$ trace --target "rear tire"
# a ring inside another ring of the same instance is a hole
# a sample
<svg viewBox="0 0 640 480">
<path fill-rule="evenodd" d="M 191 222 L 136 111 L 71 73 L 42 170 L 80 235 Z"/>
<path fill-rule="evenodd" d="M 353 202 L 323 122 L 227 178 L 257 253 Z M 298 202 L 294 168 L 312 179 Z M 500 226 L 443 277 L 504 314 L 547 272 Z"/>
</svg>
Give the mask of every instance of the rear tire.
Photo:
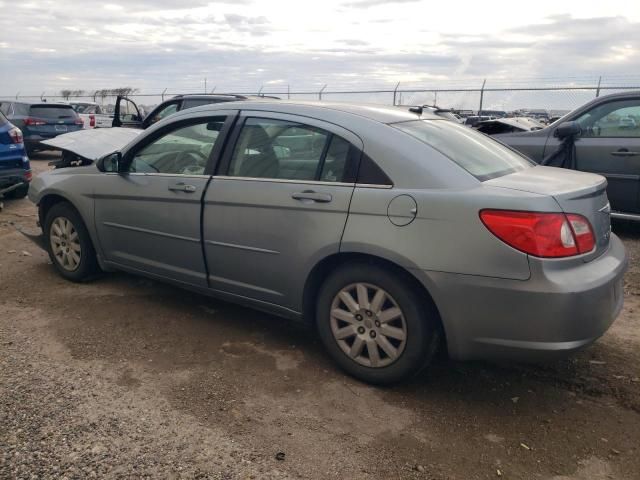
<svg viewBox="0 0 640 480">
<path fill-rule="evenodd" d="M 5 195 L 6 198 L 15 199 L 21 199 L 27 196 L 29 187 L 28 185 L 24 185 L 6 194 Z"/>
<path fill-rule="evenodd" d="M 429 364 L 439 343 L 439 322 L 437 310 L 412 283 L 401 274 L 374 264 L 358 263 L 341 267 L 330 274 L 321 287 L 317 301 L 316 322 L 319 335 L 329 354 L 343 370 L 358 379 L 368 383 L 383 385 L 397 383 L 417 374 Z"/>
<path fill-rule="evenodd" d="M 49 256 L 59 274 L 70 281 L 79 282 L 90 280 L 99 270 L 95 250 L 88 232 L 82 219 L 74 207 L 66 202 L 54 204 L 46 215 L 44 225 L 45 240 Z"/>
</svg>

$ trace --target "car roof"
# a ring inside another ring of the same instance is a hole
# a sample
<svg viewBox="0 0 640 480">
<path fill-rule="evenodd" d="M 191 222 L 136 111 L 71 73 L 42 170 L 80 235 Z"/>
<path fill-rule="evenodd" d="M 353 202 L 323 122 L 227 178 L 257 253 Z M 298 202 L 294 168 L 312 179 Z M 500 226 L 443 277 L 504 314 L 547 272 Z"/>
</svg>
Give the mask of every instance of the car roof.
<svg viewBox="0 0 640 480">
<path fill-rule="evenodd" d="M 237 109 L 268 111 L 313 116 L 324 113 L 335 112 L 359 116 L 381 123 L 391 123 L 423 119 L 440 119 L 442 118 L 425 109 L 421 115 L 411 112 L 407 108 L 372 104 L 341 102 L 283 100 L 276 101 L 257 99 L 248 104 L 244 102 L 234 102 L 206 105 L 187 110 L 184 112 L 211 111 L 236 107 Z"/>
<path fill-rule="evenodd" d="M 63 107 L 72 108 L 72 107 L 69 103 L 55 102 L 32 102 L 16 101 L 12 101 L 12 103 L 24 105 L 40 107 L 39 106 L 59 107 Z"/>
<path fill-rule="evenodd" d="M 173 96 L 170 100 L 187 98 L 192 99 L 214 99 L 219 98 L 224 99 L 228 98 L 237 99 L 246 99 L 247 97 L 242 95 L 230 94 L 221 93 L 219 94 L 180 94 Z"/>
</svg>

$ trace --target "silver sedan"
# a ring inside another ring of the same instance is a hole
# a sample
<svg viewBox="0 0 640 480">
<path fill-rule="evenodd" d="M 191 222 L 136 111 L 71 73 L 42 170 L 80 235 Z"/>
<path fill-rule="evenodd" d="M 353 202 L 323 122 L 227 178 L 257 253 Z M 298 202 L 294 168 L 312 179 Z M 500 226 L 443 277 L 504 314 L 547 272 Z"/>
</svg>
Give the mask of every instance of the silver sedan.
<svg viewBox="0 0 640 480">
<path fill-rule="evenodd" d="M 426 367 L 439 346 L 456 359 L 488 358 L 544 359 L 588 345 L 605 332 L 622 308 L 622 276 L 628 262 L 623 246 L 611 231 L 605 178 L 597 175 L 538 166 L 487 136 L 435 115 L 394 108 L 347 104 L 255 101 L 198 107 L 169 117 L 142 133 L 86 131 L 60 138 L 70 162 L 33 180 L 29 195 L 37 205 L 49 254 L 58 273 L 71 281 L 85 281 L 100 271 L 124 270 L 312 324 L 333 359 L 346 371 L 365 382 L 384 384 L 402 380 Z"/>
</svg>

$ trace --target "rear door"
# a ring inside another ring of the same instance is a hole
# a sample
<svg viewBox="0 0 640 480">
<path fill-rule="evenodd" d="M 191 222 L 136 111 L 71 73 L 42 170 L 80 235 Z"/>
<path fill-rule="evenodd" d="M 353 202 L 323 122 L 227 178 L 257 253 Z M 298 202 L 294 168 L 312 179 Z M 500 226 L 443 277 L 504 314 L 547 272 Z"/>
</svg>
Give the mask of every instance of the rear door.
<svg viewBox="0 0 640 480">
<path fill-rule="evenodd" d="M 608 182 L 607 191 L 612 210 L 630 213 L 640 213 L 640 97 L 613 101 L 600 104 L 576 119 L 582 128 L 582 134 L 576 142 L 576 164 L 578 170 L 600 174 L 606 177 Z"/>
<path fill-rule="evenodd" d="M 303 284 L 311 268 L 320 258 L 338 251 L 355 183 L 355 173 L 363 144 L 356 135 L 335 125 L 309 118 L 275 113 L 246 111 L 241 114 L 219 170 L 205 194 L 203 220 L 204 245 L 211 288 L 300 311 Z"/>
<path fill-rule="evenodd" d="M 127 173 L 102 173 L 95 182 L 95 219 L 101 245 L 106 260 L 118 266 L 205 288 L 207 281 L 201 242 L 201 201 L 212 171 L 212 163 L 216 158 L 229 121 L 235 116 L 236 111 L 221 111 L 212 116 L 175 122 L 143 139 L 123 155 L 125 163 L 131 162 Z"/>
</svg>

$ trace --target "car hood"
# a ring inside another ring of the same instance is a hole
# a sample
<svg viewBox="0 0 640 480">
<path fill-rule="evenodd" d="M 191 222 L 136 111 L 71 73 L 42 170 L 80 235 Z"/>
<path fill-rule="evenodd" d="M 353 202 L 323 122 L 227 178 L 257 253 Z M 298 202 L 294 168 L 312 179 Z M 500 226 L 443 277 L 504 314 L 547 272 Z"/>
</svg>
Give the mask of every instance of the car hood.
<svg viewBox="0 0 640 480">
<path fill-rule="evenodd" d="M 61 135 L 51 139 L 40 142 L 56 149 L 72 153 L 87 160 L 94 161 L 112 152 L 120 150 L 138 136 L 143 130 L 127 128 L 106 128 L 102 129 L 93 129 L 81 130 Z"/>
</svg>

